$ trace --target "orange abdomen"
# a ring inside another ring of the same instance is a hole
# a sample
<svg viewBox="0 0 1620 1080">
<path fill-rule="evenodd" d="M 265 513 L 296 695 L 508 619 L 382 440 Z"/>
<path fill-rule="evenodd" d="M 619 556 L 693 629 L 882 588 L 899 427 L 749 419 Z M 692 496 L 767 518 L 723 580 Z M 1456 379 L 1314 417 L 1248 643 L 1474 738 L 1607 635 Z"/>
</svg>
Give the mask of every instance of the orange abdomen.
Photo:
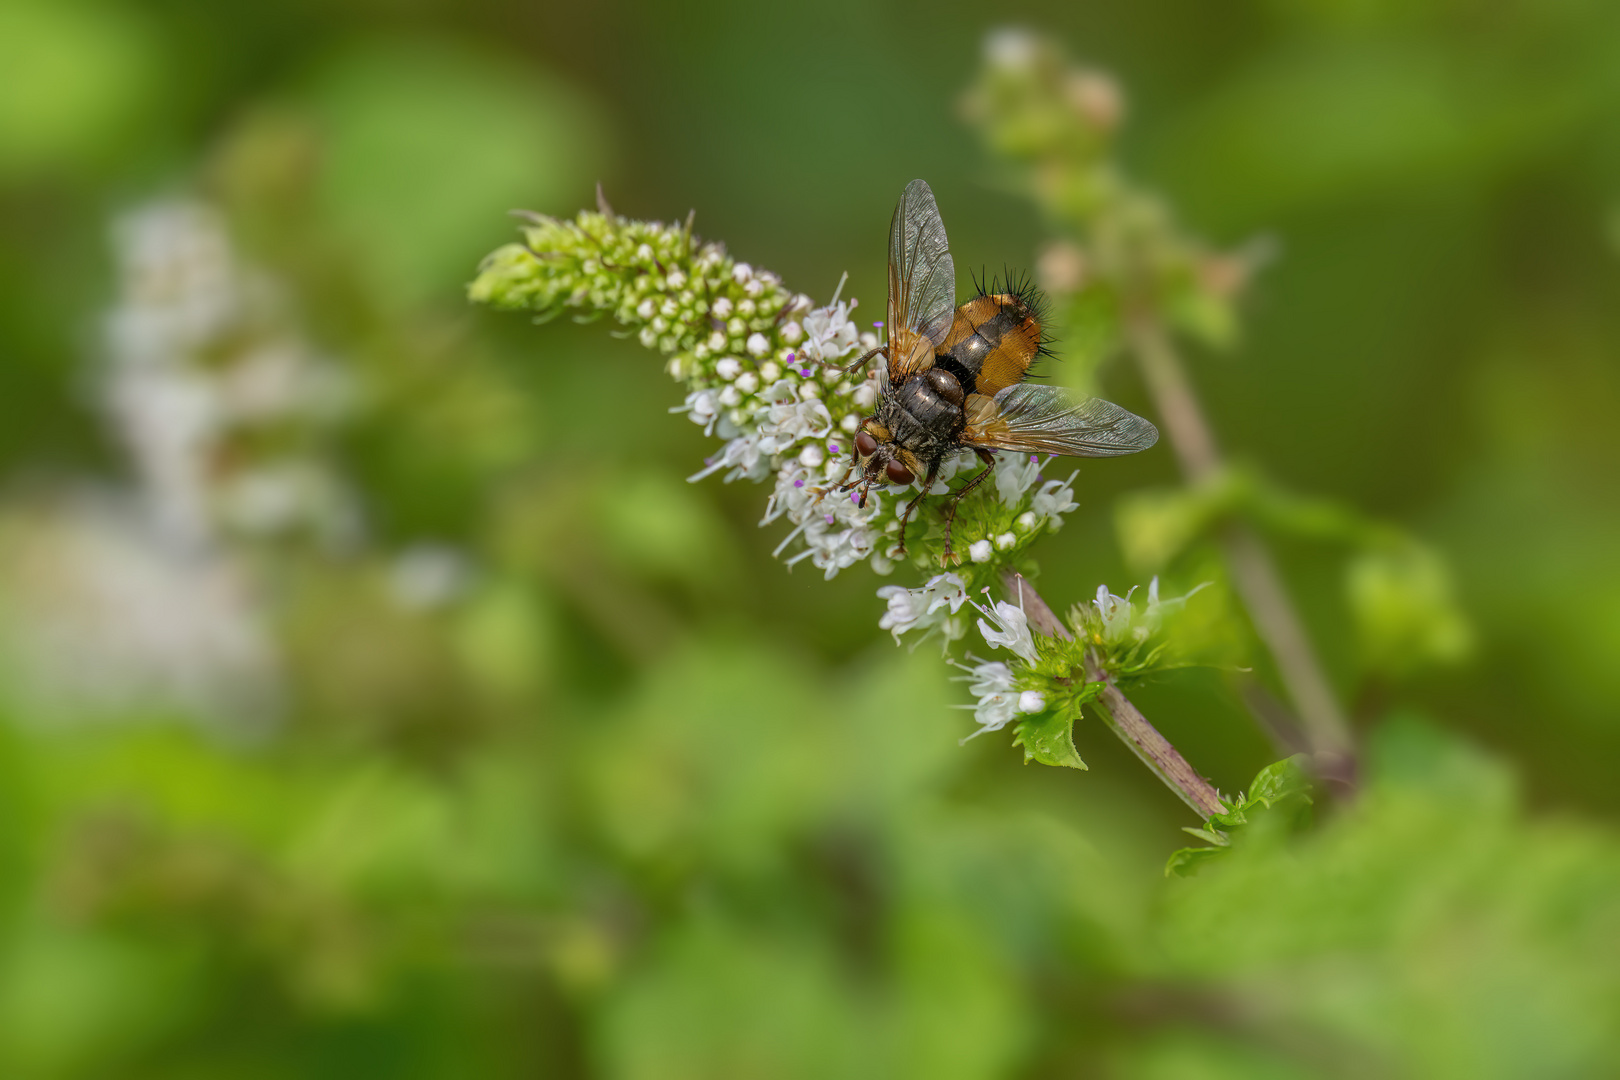
<svg viewBox="0 0 1620 1080">
<path fill-rule="evenodd" d="M 1018 295 L 1002 293 L 979 296 L 958 307 L 950 333 L 936 351 L 935 366 L 952 371 L 967 392 L 993 397 L 995 393 L 1022 380 L 1042 345 L 1042 327 L 1032 308 Z"/>
</svg>

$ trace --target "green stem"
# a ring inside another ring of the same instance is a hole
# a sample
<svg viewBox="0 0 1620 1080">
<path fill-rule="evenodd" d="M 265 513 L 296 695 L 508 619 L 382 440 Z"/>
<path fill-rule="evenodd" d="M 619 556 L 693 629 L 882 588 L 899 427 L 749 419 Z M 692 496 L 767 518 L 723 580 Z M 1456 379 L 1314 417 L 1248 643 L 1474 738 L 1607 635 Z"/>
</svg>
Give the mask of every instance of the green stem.
<svg viewBox="0 0 1620 1080">
<path fill-rule="evenodd" d="M 1349 726 L 1286 590 L 1276 564 L 1261 537 L 1245 523 L 1233 522 L 1222 532 L 1221 543 L 1235 585 L 1263 642 L 1273 657 L 1283 683 L 1298 712 L 1304 743 L 1313 751 L 1320 774 L 1350 783 L 1354 774 L 1354 746 Z M 1213 434 L 1182 364 L 1163 328 L 1150 315 L 1131 319 L 1128 338 L 1188 482 L 1195 486 L 1214 482 L 1224 468 Z"/>
</svg>

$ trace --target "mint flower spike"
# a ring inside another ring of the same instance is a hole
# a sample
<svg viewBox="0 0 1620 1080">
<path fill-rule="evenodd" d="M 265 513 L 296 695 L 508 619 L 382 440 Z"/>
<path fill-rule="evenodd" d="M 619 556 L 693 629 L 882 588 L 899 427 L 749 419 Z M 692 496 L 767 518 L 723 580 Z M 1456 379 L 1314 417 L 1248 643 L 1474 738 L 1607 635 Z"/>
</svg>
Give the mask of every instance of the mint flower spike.
<svg viewBox="0 0 1620 1080">
<path fill-rule="evenodd" d="M 503 246 L 485 259 L 468 291 L 473 301 L 531 312 L 541 323 L 567 313 L 584 322 L 609 315 L 640 343 L 665 355 L 665 370 L 686 388 L 685 398 L 673 408 L 725 444 L 688 477 L 695 483 L 719 473 L 723 481 L 773 482 L 760 525 L 786 518 L 790 528 L 775 551 L 790 568 L 807 560 L 828 578 L 863 561 L 881 576 L 894 571 L 899 510 L 918 485 L 875 488 L 864 505 L 833 489 L 848 474 L 852 435 L 877 402 L 879 372 L 874 364 L 863 376 L 844 374 L 840 364 L 880 344 L 876 333 L 860 330 L 852 318 L 858 301 L 842 297 L 843 280 L 823 307 L 787 289 L 776 274 L 733 259 L 722 246 L 696 237 L 691 217 L 681 225 L 624 219 L 599 199 L 599 208 L 566 220 L 526 213 L 522 242 Z M 1048 481 L 1018 455 L 999 455 L 997 485 L 1002 504 L 992 513 L 958 518 L 959 545 L 982 569 L 979 582 L 1077 507 L 1067 482 Z M 946 463 L 933 491 L 945 494 L 971 457 L 966 453 Z M 914 543 L 912 559 L 919 566 L 937 565 L 936 542 Z M 962 636 L 962 627 L 949 621 L 946 642 Z"/>
<path fill-rule="evenodd" d="M 468 292 L 473 301 L 530 312 L 541 322 L 569 313 L 580 322 L 610 316 L 641 344 L 665 356 L 664 370 L 684 387 L 684 401 L 672 408 L 724 443 L 688 479 L 770 482 L 760 526 L 789 525 L 774 553 L 790 568 L 807 560 L 828 578 L 863 561 L 885 575 L 897 566 L 898 513 L 918 485 L 886 486 L 870 491 L 865 504 L 836 490 L 851 469 L 850 440 L 879 398 L 879 365 L 859 377 L 844 373 L 841 362 L 880 343 L 851 319 L 858 302 L 842 295 L 844 279 L 824 306 L 785 288 L 777 275 L 731 258 L 721 245 L 695 237 L 690 216 L 683 226 L 626 219 L 602 203 L 568 221 L 530 214 L 523 225 L 523 241 L 500 248 L 484 261 Z M 1094 703 L 1105 721 L 1167 785 L 1205 818 L 1224 809 L 1216 794 L 1131 705 L 1112 680 L 1148 671 L 1157 656 L 1135 639 L 1138 627 L 1152 637 L 1162 607 L 1152 586 L 1148 612 L 1126 621 L 1104 589 L 1094 616 L 1075 614 L 1073 634 L 1010 567 L 1022 561 L 1031 543 L 1077 508 L 1072 481 L 1047 478 L 1042 471 L 1053 459 L 1005 452 L 996 456 L 994 481 L 962 502 L 955 526 L 958 549 L 968 558 L 940 573 L 938 536 L 916 536 L 908 561 L 934 572 L 920 588 L 888 584 L 877 591 L 887 607 L 878 624 L 897 639 L 913 631 L 940 636 L 947 651 L 970 630 L 962 605 L 972 604 L 985 643 L 1011 655 L 967 668 L 978 735 L 1011 727 L 1029 760 L 1084 769 L 1069 732 L 1083 704 Z M 945 461 L 932 492 L 943 495 L 976 459 L 967 452 Z M 1000 579 L 1017 583 L 1016 602 L 975 603 L 970 597 Z"/>
</svg>

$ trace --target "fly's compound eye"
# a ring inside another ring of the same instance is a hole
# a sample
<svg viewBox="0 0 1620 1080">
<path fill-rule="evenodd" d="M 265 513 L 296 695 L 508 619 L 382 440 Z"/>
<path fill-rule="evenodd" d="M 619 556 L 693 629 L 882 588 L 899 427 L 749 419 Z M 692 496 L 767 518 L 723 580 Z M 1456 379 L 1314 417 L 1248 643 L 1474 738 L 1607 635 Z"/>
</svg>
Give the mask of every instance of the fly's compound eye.
<svg viewBox="0 0 1620 1080">
<path fill-rule="evenodd" d="M 886 466 L 886 473 L 891 482 L 898 485 L 909 485 L 914 482 L 914 474 L 897 460 L 890 460 Z"/>
<path fill-rule="evenodd" d="M 878 445 L 876 439 L 866 431 L 861 431 L 855 437 L 854 443 L 858 454 L 862 457 L 869 457 L 876 452 Z"/>
</svg>

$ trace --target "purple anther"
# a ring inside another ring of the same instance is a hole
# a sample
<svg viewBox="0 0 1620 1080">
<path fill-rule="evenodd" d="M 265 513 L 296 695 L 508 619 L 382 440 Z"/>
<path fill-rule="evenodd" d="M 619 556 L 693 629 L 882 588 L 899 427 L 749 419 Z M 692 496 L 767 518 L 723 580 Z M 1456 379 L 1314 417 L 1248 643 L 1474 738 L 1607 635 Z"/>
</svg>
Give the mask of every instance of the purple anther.
<svg viewBox="0 0 1620 1080">
<path fill-rule="evenodd" d="M 804 485 L 804 479 L 796 479 L 794 482 L 794 486 L 797 488 L 802 488 Z"/>
<path fill-rule="evenodd" d="M 876 328 L 881 328 L 884 326 L 884 322 L 880 320 L 875 320 L 872 325 Z"/>
<path fill-rule="evenodd" d="M 828 448 L 831 453 L 839 453 L 841 452 L 839 444 L 835 443 L 829 443 Z"/>
<path fill-rule="evenodd" d="M 826 524 L 830 525 L 834 524 L 835 520 L 835 516 L 831 514 L 827 514 L 825 517 Z"/>
<path fill-rule="evenodd" d="M 1030 462 L 1035 464 L 1038 460 L 1038 455 L 1034 454 L 1030 454 Z"/>
<path fill-rule="evenodd" d="M 852 492 L 849 497 L 851 502 L 858 504 L 859 500 L 859 494 L 855 492 Z"/>
</svg>

